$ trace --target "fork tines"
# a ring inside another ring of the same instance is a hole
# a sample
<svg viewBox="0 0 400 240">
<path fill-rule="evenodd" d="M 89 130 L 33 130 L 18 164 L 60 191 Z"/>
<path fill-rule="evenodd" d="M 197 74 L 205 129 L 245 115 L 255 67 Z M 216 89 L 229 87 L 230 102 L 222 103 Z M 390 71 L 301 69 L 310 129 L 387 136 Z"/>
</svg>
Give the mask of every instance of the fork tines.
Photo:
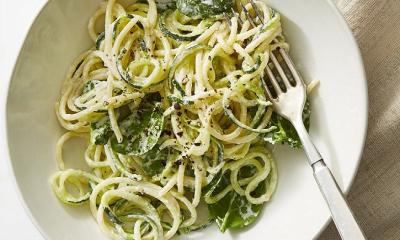
<svg viewBox="0 0 400 240">
<path fill-rule="evenodd" d="M 262 81 L 266 90 L 266 91 L 270 98 L 275 98 L 281 93 L 287 91 L 288 87 L 293 86 L 293 87 L 302 82 L 302 80 L 294 66 L 294 65 L 289 56 L 284 49 L 278 46 L 274 51 L 270 51 L 270 61 L 267 66 L 265 70 L 265 74 Z M 240 6 L 247 20 L 248 20 L 252 27 L 256 27 L 256 23 L 258 22 L 262 24 L 265 24 L 263 17 L 262 12 L 257 5 L 254 0 L 249 0 L 250 3 L 255 13 L 255 17 L 252 17 L 250 13 L 244 4 L 240 1 Z M 241 27 L 243 22 L 238 13 L 233 9 L 231 9 L 233 15 L 238 17 L 238 22 Z"/>
<path fill-rule="evenodd" d="M 300 85 L 304 85 L 302 80 L 289 56 L 284 49 L 280 48 L 270 52 L 270 61 L 266 68 L 265 74 L 266 74 L 262 80 L 265 89 L 270 99 L 276 99 L 280 93 L 286 92 L 290 87 L 295 87 L 300 84 Z"/>
</svg>

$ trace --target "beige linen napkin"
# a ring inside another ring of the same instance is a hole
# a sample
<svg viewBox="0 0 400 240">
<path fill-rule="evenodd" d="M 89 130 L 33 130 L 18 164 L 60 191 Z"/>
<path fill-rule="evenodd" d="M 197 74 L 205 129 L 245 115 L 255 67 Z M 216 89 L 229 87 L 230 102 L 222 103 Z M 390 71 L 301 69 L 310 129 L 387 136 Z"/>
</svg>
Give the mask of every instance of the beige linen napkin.
<svg viewBox="0 0 400 240">
<path fill-rule="evenodd" d="M 400 95 L 400 0 L 336 0 L 337 5 L 344 15 L 354 34 L 362 53 L 368 79 L 369 103 L 369 123 L 367 140 L 361 164 L 355 181 L 350 191 L 348 198 L 349 203 L 366 234 L 369 240 L 400 240 L 400 234 Z M 340 238 L 332 222 L 319 238 L 319 240 L 336 240 Z"/>
</svg>

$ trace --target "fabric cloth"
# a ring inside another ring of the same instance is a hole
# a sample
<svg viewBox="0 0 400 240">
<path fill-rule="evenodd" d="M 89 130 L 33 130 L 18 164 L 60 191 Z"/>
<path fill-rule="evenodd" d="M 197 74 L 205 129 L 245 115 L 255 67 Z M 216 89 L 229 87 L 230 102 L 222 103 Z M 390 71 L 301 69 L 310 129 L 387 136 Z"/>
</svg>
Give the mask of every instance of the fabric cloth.
<svg viewBox="0 0 400 240">
<path fill-rule="evenodd" d="M 369 102 L 369 122 L 368 133 L 364 152 L 357 176 L 348 196 L 349 203 L 360 224 L 369 240 L 400 240 L 400 234 L 400 95 L 400 0 L 334 0 L 349 24 L 360 47 L 364 62 L 368 80 Z M 334 240 L 341 239 L 333 223 L 331 223 L 318 239 L 323 240 Z"/>
</svg>

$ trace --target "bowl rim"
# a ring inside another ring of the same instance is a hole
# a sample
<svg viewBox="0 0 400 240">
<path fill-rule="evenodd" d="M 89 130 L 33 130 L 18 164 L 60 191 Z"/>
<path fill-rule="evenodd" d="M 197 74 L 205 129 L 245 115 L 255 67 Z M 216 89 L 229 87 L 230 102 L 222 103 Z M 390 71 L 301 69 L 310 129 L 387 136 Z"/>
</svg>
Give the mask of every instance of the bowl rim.
<svg viewBox="0 0 400 240">
<path fill-rule="evenodd" d="M 16 177 L 9 150 L 8 133 L 8 125 L 7 116 L 10 85 L 16 74 L 16 68 L 19 62 L 22 51 L 26 46 L 26 38 L 31 33 L 33 25 L 35 24 L 38 18 L 53 0 L 45 0 L 34 14 L 32 20 L 29 24 L 27 29 L 23 35 L 23 43 L 19 46 L 17 55 L 12 65 L 12 71 L 5 85 L 5 90 L 6 92 L 3 99 L 4 109 L 1 118 L 4 120 L 2 126 L 5 134 L 2 136 L 5 143 L 3 147 L 5 153 L 6 171 L 11 178 L 12 185 L 18 197 L 19 201 L 30 220 L 41 235 L 46 240 L 52 240 L 41 227 L 33 215 L 24 198 L 18 184 Z M 351 187 L 353 184 L 359 168 L 365 147 L 368 125 L 368 113 L 369 103 L 367 78 L 364 63 L 360 49 L 350 27 L 336 4 L 331 0 L 324 0 L 336 17 L 345 34 L 349 37 L 350 44 L 354 46 L 355 55 L 357 62 L 353 63 L 357 65 L 360 71 L 360 77 L 365 81 L 362 81 L 364 88 L 362 92 L 364 93 L 364 107 L 365 111 L 362 115 L 362 123 L 364 126 L 360 147 L 354 171 L 350 179 L 348 186 L 344 186 L 343 193 L 347 196 Z M 333 219 L 330 215 L 325 221 L 321 228 L 314 235 L 313 239 L 317 239 Z"/>
</svg>

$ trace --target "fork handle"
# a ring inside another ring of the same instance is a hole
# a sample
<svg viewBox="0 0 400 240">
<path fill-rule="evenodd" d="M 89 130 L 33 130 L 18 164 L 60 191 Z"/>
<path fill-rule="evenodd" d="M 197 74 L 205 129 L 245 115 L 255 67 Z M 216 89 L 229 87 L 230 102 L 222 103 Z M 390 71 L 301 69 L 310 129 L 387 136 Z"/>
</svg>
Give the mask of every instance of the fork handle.
<svg viewBox="0 0 400 240">
<path fill-rule="evenodd" d="M 331 212 L 332 217 L 340 235 L 343 240 L 365 240 L 366 238 L 363 233 L 345 199 L 334 178 L 329 169 L 325 164 L 323 160 L 320 160 L 312 165 L 314 176 L 321 192 L 322 192 L 326 202 Z"/>
<path fill-rule="evenodd" d="M 345 240 L 365 240 L 366 238 L 355 218 L 331 172 L 327 166 L 316 148 L 312 142 L 307 131 L 304 126 L 303 122 L 299 119 L 294 125 L 302 142 L 305 151 L 308 157 L 313 170 L 314 177 L 325 200 L 330 210 L 334 222 L 342 239 Z"/>
</svg>

